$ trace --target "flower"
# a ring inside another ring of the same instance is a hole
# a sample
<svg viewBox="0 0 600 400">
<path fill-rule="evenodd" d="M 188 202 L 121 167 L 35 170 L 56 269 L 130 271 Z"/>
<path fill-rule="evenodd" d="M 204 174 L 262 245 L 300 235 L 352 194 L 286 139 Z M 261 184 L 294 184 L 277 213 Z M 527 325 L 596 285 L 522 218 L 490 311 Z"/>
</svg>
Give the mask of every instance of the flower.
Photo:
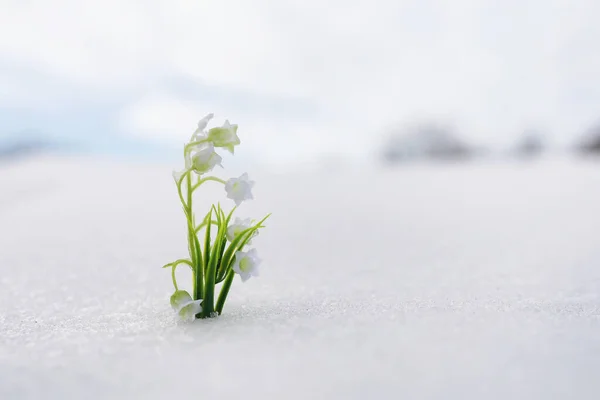
<svg viewBox="0 0 600 400">
<path fill-rule="evenodd" d="M 226 233 L 227 239 L 231 242 L 240 234 L 245 230 L 251 227 L 252 223 L 249 217 L 243 220 L 237 216 L 234 223 L 228 227 Z M 258 234 L 258 230 L 253 232 L 252 237 L 256 236 Z M 251 239 L 246 242 L 246 244 L 251 244 Z"/>
<path fill-rule="evenodd" d="M 243 282 L 247 281 L 250 277 L 255 276 L 259 276 L 258 265 L 260 264 L 261 260 L 258 258 L 256 249 L 253 249 L 247 252 L 237 251 L 235 255 L 235 259 L 234 263 L 232 267 L 233 271 L 239 274 Z"/>
<path fill-rule="evenodd" d="M 195 319 L 196 315 L 202 312 L 202 306 L 199 304 L 204 300 L 200 299 L 198 300 L 189 302 L 180 309 L 178 313 L 181 319 L 185 321 L 192 321 Z"/>
<path fill-rule="evenodd" d="M 184 290 L 177 290 L 171 297 L 170 302 L 172 307 L 179 315 L 184 321 L 190 321 L 195 319 L 195 315 L 201 312 L 202 308 L 200 304 L 203 300 L 201 299 L 194 301 L 188 292 Z"/>
<path fill-rule="evenodd" d="M 179 171 L 174 170 L 172 173 L 172 175 L 176 183 L 178 184 L 181 177 L 185 174 L 187 170 L 183 169 L 185 170 Z"/>
<path fill-rule="evenodd" d="M 209 113 L 198 122 L 198 124 L 197 128 L 192 137 L 192 141 L 196 141 L 201 139 L 201 136 L 205 135 L 204 129 L 205 129 L 208 124 L 208 122 L 212 119 L 214 115 L 213 113 Z"/>
<path fill-rule="evenodd" d="M 214 151 L 214 147 L 211 143 L 207 145 L 202 147 L 193 155 L 192 160 L 192 167 L 197 174 L 202 174 L 208 172 L 214 168 L 214 166 L 219 165 L 221 166 L 222 157 Z"/>
<path fill-rule="evenodd" d="M 208 131 L 207 139 L 213 143 L 215 147 L 220 147 L 225 148 L 232 154 L 234 154 L 234 146 L 241 144 L 239 137 L 237 135 L 238 124 L 230 124 L 228 120 L 226 120 L 222 127 L 218 127 L 212 128 Z"/>
<path fill-rule="evenodd" d="M 248 174 L 244 173 L 238 178 L 232 178 L 228 180 L 225 184 L 225 189 L 227 193 L 227 197 L 233 199 L 238 207 L 244 200 L 254 199 L 253 198 L 251 191 L 254 185 L 254 182 L 249 180 Z"/>
</svg>

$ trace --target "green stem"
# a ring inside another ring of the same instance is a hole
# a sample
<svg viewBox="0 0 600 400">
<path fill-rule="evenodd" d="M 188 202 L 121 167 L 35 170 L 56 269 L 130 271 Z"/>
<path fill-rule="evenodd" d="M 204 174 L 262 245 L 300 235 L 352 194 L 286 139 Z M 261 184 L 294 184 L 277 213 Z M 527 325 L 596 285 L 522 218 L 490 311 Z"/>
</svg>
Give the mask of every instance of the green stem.
<svg viewBox="0 0 600 400">
<path fill-rule="evenodd" d="M 176 291 L 179 290 L 177 284 L 175 272 L 178 265 L 183 263 L 189 265 L 192 270 L 192 274 L 194 274 L 193 269 L 193 264 L 189 261 L 185 259 L 181 259 L 172 263 L 166 264 L 166 265 L 162 267 L 165 268 L 170 267 L 171 269 L 172 282 Z"/>
<path fill-rule="evenodd" d="M 226 184 L 226 181 L 217 177 L 213 176 L 209 176 L 198 180 L 200 181 L 198 181 L 192 188 L 192 191 L 194 191 L 204 183 L 208 181 L 213 181 L 218 182 L 224 184 Z"/>
<path fill-rule="evenodd" d="M 223 308 L 227 297 L 234 278 L 236 273 L 230 269 L 224 281 L 216 305 L 215 310 L 220 316 Z"/>
<path fill-rule="evenodd" d="M 179 197 L 184 208 L 184 209 L 187 208 L 187 204 L 182 194 L 181 184 L 182 186 L 183 180 L 187 177 L 189 177 L 189 175 L 191 172 L 191 170 L 186 170 L 188 171 L 184 172 L 177 183 L 177 185 Z"/>
<path fill-rule="evenodd" d="M 220 213 L 220 207 L 218 211 L 213 205 L 213 208 L 217 216 L 217 221 L 219 228 L 215 239 L 214 246 L 208 261 L 206 262 L 205 291 L 204 301 L 202 303 L 202 317 L 212 317 L 214 313 L 214 299 L 216 275 L 218 256 L 218 251 L 225 232 L 222 223 L 225 221 L 222 221 Z M 212 218 L 212 209 L 210 214 L 210 218 Z M 206 232 L 209 232 L 208 227 Z"/>
<path fill-rule="evenodd" d="M 187 193 L 187 203 L 185 209 L 186 209 L 188 230 L 188 240 L 190 252 L 190 257 L 192 261 L 194 273 L 193 286 L 193 298 L 196 300 L 203 298 L 203 279 L 202 256 L 201 250 L 195 233 L 192 200 L 192 185 L 189 173 L 186 177 Z"/>
<path fill-rule="evenodd" d="M 177 291 L 179 290 L 178 287 L 176 279 L 176 275 L 175 274 L 176 270 L 176 266 L 175 265 L 171 268 L 172 272 L 171 274 L 172 276 L 172 281 L 176 292 Z"/>
</svg>

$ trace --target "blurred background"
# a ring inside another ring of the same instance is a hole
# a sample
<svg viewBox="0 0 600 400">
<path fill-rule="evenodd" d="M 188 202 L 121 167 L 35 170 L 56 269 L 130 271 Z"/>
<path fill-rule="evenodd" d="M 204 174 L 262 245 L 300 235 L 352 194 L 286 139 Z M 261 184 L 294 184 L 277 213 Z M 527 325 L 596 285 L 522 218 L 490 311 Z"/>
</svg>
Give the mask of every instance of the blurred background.
<svg viewBox="0 0 600 400">
<path fill-rule="evenodd" d="M 258 0 L 48 1 L 0 0 L 0 157 L 5 158 L 42 151 L 60 154 L 88 154 L 143 160 L 179 160 L 179 149 L 204 113 L 215 112 L 218 124 L 227 118 L 239 125 L 244 144 L 235 162 L 296 166 L 338 163 L 373 162 L 392 164 L 419 159 L 465 159 L 530 157 L 550 153 L 578 155 L 600 152 L 600 26 L 597 22 L 600 4 L 593 0 L 475 0 L 283 1 Z"/>
</svg>

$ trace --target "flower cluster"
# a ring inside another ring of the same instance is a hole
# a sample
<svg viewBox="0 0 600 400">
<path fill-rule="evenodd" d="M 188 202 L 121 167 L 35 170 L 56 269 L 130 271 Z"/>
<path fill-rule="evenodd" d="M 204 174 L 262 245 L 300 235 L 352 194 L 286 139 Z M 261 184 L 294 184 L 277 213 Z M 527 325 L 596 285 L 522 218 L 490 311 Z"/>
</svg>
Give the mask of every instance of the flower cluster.
<svg viewBox="0 0 600 400">
<path fill-rule="evenodd" d="M 258 268 L 260 261 L 255 248 L 244 252 L 244 247 L 250 244 L 269 215 L 257 222 L 250 219 L 236 218 L 231 222 L 234 211 L 243 201 L 253 199 L 252 192 L 254 184 L 245 172 L 239 177 L 226 180 L 213 176 L 205 175 L 218 166 L 222 167 L 222 158 L 216 150 L 222 148 L 233 154 L 240 141 L 237 134 L 238 126 L 227 121 L 220 127 L 206 129 L 214 114 L 209 114 L 199 121 L 197 128 L 184 148 L 185 168 L 181 171 L 174 171 L 173 175 L 183 207 L 187 222 L 189 257 L 167 264 L 162 268 L 170 268 L 175 291 L 171 298 L 171 305 L 183 320 L 190 320 L 220 315 L 235 275 L 240 275 L 242 281 L 246 282 L 251 276 L 258 276 Z M 207 181 L 217 182 L 224 185 L 226 196 L 235 202 L 235 206 L 227 215 L 220 205 L 212 205 L 200 224 L 196 223 L 193 207 L 193 194 Z M 185 263 L 192 271 L 193 296 L 184 290 L 179 289 L 175 273 L 177 266 Z M 222 283 L 220 293 L 215 303 L 215 286 Z"/>
</svg>

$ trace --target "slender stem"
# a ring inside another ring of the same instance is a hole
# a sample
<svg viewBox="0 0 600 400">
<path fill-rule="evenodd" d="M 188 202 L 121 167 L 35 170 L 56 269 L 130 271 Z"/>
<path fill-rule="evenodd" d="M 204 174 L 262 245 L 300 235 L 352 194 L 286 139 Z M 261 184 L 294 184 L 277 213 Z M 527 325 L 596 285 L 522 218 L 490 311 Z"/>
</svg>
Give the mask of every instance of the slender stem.
<svg viewBox="0 0 600 400">
<path fill-rule="evenodd" d="M 194 274 L 193 269 L 193 264 L 187 260 L 183 259 L 181 259 L 166 265 L 163 268 L 171 266 L 171 272 L 172 280 L 174 287 L 176 291 L 179 290 L 177 284 L 175 272 L 178 265 L 183 263 L 189 265 L 192 269 L 192 274 Z"/>
<path fill-rule="evenodd" d="M 175 290 L 176 291 L 180 290 L 178 288 L 178 287 L 175 274 L 176 269 L 174 265 L 171 269 L 172 269 L 172 274 L 171 272 L 172 278 L 172 280 Z"/>
<path fill-rule="evenodd" d="M 216 212 L 218 229 L 214 244 L 210 259 L 205 263 L 206 267 L 205 284 L 205 293 L 204 300 L 202 304 L 202 317 L 212 317 L 214 313 L 215 286 L 218 257 L 218 249 L 219 251 L 221 241 L 223 240 L 224 232 L 222 217 L 220 213 L 220 207 L 217 211 L 213 204 L 209 218 L 212 218 L 212 211 Z M 209 230 L 207 227 L 207 233 Z"/>
<path fill-rule="evenodd" d="M 182 193 L 181 184 L 182 186 L 183 180 L 187 177 L 188 177 L 191 172 L 191 170 L 188 170 L 182 174 L 177 183 L 178 192 L 181 202 L 185 209 L 186 207 L 187 209 L 187 205 Z"/>
<path fill-rule="evenodd" d="M 192 188 L 192 191 L 194 191 L 204 183 L 208 181 L 213 181 L 218 182 L 224 184 L 226 184 L 226 181 L 217 177 L 213 176 L 209 176 L 198 180 L 200 181 L 198 181 Z"/>
<path fill-rule="evenodd" d="M 193 286 L 193 295 L 194 301 L 203 298 L 203 277 L 202 256 L 194 229 L 194 222 L 192 198 L 192 183 L 190 174 L 186 175 L 187 197 L 187 203 L 185 209 L 186 209 L 188 230 L 188 240 L 190 252 L 190 257 L 192 261 L 194 273 Z"/>
<path fill-rule="evenodd" d="M 230 269 L 223 283 L 216 305 L 215 310 L 220 316 L 222 314 L 222 310 L 232 283 L 235 276 L 235 272 Z"/>
</svg>

